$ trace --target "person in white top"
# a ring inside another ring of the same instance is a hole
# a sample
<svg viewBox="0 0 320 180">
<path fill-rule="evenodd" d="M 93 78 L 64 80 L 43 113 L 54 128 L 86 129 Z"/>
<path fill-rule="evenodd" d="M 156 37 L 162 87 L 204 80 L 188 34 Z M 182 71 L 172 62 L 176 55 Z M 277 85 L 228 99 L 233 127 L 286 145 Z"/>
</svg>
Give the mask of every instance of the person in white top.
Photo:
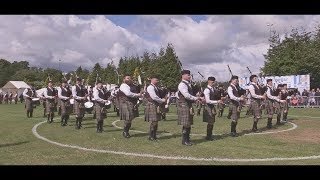
<svg viewBox="0 0 320 180">
<path fill-rule="evenodd" d="M 71 90 L 70 89 L 67 85 L 67 80 L 63 80 L 61 85 L 59 89 L 58 87 L 58 97 L 60 101 L 61 113 L 61 126 L 66 126 L 69 119 L 69 117 L 71 113 L 71 106 L 70 101 L 72 94 Z"/>
<path fill-rule="evenodd" d="M 53 121 L 54 115 L 55 103 L 55 99 L 56 91 L 54 87 L 53 89 L 52 83 L 53 82 L 49 80 L 48 82 L 48 86 L 44 91 L 44 96 L 46 99 L 46 107 L 47 121 L 48 123 L 52 123 Z"/>
<path fill-rule="evenodd" d="M 102 133 L 103 131 L 103 127 L 104 119 L 105 119 L 107 115 L 106 104 L 108 101 L 108 94 L 106 88 L 103 88 L 103 85 L 101 81 L 98 81 L 97 84 L 97 89 L 96 87 L 93 91 L 93 97 L 95 100 L 96 117 L 97 121 L 97 133 Z"/>
<path fill-rule="evenodd" d="M 182 125 L 182 144 L 187 146 L 191 146 L 193 144 L 190 142 L 190 138 L 191 126 L 193 123 L 194 110 L 192 105 L 194 102 L 202 100 L 204 103 L 204 98 L 194 96 L 194 94 L 193 90 L 191 86 L 190 79 L 191 79 L 190 72 L 189 70 L 184 70 L 181 72 L 182 76 L 182 80 L 178 86 L 178 98 L 177 102 L 178 114 L 178 125 Z"/>
<path fill-rule="evenodd" d="M 272 79 L 267 79 L 267 93 L 266 91 L 267 99 L 267 105 L 266 107 L 268 111 L 268 117 L 267 128 L 270 129 L 272 128 L 272 122 L 273 114 L 275 113 L 275 109 L 274 108 L 276 105 L 276 103 L 284 103 L 285 101 L 280 99 L 279 97 L 275 95 L 275 88 L 274 90 Z M 281 125 L 280 118 L 281 117 L 277 118 L 277 125 Z"/>
<path fill-rule="evenodd" d="M 166 98 L 160 98 L 160 90 L 158 86 L 157 86 L 159 82 L 159 76 L 155 75 L 151 75 L 153 76 L 150 76 L 151 82 L 149 86 L 148 86 L 144 96 L 146 98 L 147 102 L 145 112 L 145 120 L 149 122 L 150 122 L 149 140 L 152 141 L 158 141 L 156 134 L 158 126 L 158 121 L 162 120 L 161 119 L 161 110 L 160 106 L 166 102 Z"/>
<path fill-rule="evenodd" d="M 76 85 L 74 86 L 72 86 L 72 95 L 74 99 L 74 113 L 76 116 L 76 123 L 75 127 L 76 129 L 80 129 L 82 126 L 82 120 L 84 116 L 85 112 L 85 108 L 84 104 L 87 99 L 88 93 L 87 95 L 87 91 L 83 85 L 82 80 L 82 78 L 78 77 L 76 81 Z"/>
<path fill-rule="evenodd" d="M 34 85 L 30 84 L 30 88 L 26 88 L 23 92 L 23 96 L 25 99 L 25 107 L 28 119 L 29 117 L 30 119 L 33 115 L 33 107 L 34 109 L 32 98 L 36 97 L 36 93 L 33 88 L 33 86 Z"/>
<path fill-rule="evenodd" d="M 112 98 L 114 106 L 114 112 L 118 113 L 117 114 L 117 116 L 121 115 L 119 113 L 119 100 L 117 95 L 119 91 L 119 86 L 116 86 L 112 91 L 111 96 L 114 98 Z"/>
<path fill-rule="evenodd" d="M 240 103 L 244 101 L 245 99 L 244 97 L 240 97 L 240 90 L 238 85 L 239 83 L 238 76 L 232 76 L 230 82 L 231 82 L 229 86 L 227 91 L 229 96 L 230 100 L 229 108 L 231 109 L 231 121 L 232 119 L 231 126 L 231 135 L 232 137 L 236 137 L 237 135 L 236 128 L 238 120 L 240 116 Z"/>
<path fill-rule="evenodd" d="M 142 97 L 142 93 L 134 93 L 132 92 L 134 87 L 133 86 L 131 75 L 126 74 L 123 78 L 123 82 L 120 87 L 120 89 L 118 93 L 119 94 L 120 120 L 124 120 L 124 127 L 123 136 L 126 138 L 130 138 L 129 130 L 131 126 L 132 121 L 134 118 L 134 113 L 133 108 L 134 110 L 134 105 L 136 104 L 136 100 L 140 97 Z"/>
<path fill-rule="evenodd" d="M 258 82 L 257 75 L 251 75 L 250 78 L 251 83 L 248 88 L 251 95 L 251 105 L 253 113 L 253 124 L 252 131 L 255 132 L 258 130 L 257 126 L 258 122 L 261 118 L 261 107 L 262 101 L 266 99 L 266 95 L 264 94 L 262 94 L 262 88 L 257 85 L 257 80 Z"/>
<path fill-rule="evenodd" d="M 207 122 L 207 133 L 206 140 L 212 141 L 213 139 L 212 135 L 213 127 L 215 122 L 215 118 L 216 114 L 217 114 L 215 105 L 222 102 L 221 100 L 217 100 L 219 95 L 220 95 L 218 91 L 218 90 L 213 88 L 215 81 L 215 77 L 208 77 L 208 84 L 204 91 L 204 95 L 206 103 L 203 110 L 203 122 Z"/>
</svg>

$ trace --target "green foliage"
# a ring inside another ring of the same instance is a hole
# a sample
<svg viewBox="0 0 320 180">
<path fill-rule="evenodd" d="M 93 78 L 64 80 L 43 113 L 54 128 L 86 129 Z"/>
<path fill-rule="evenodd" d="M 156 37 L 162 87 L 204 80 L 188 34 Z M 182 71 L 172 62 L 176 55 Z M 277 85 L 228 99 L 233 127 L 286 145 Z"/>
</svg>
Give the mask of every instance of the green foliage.
<svg viewBox="0 0 320 180">
<path fill-rule="evenodd" d="M 320 33 L 319 28 L 314 32 L 307 32 L 303 29 L 299 30 L 295 28 L 291 31 L 290 35 L 286 35 L 284 39 L 281 41 L 278 33 L 274 31 L 272 35 L 269 40 L 270 44 L 270 47 L 268 51 L 264 56 L 266 60 L 264 65 L 261 69 L 264 75 L 272 75 L 276 76 L 289 75 L 310 74 L 311 80 L 311 88 L 320 87 L 320 75 L 319 71 L 320 65 L 320 55 L 319 51 L 320 45 Z"/>
<path fill-rule="evenodd" d="M 118 84 L 118 78 L 117 71 L 119 74 L 119 83 L 121 83 L 124 74 L 129 74 L 134 76 L 134 80 L 137 81 L 139 73 L 143 82 L 146 82 L 148 78 L 151 74 L 158 74 L 161 79 L 161 83 L 169 89 L 176 90 L 177 87 L 181 79 L 179 61 L 172 44 L 168 44 L 166 48 L 161 48 L 159 53 L 154 53 L 144 52 L 142 56 L 121 57 L 119 61 L 118 68 L 114 66 L 113 62 L 108 63 L 106 67 L 102 67 L 99 63 L 95 64 L 91 71 L 84 69 L 80 66 L 73 71 L 68 72 L 65 76 L 67 80 L 71 79 L 71 83 L 74 84 L 76 80 L 76 75 L 84 79 L 85 85 L 95 85 L 97 74 L 104 83 Z M 0 61 L 0 86 L 3 86 L 6 82 L 11 80 L 24 81 L 28 83 L 33 83 L 39 88 L 47 86 L 48 79 L 49 75 L 55 86 L 56 85 L 60 85 L 61 80 L 64 79 L 62 72 L 56 69 L 52 69 L 50 68 L 44 69 L 33 67 L 29 67 L 28 61 L 23 61 L 10 63 L 9 61 L 2 59 Z"/>
</svg>

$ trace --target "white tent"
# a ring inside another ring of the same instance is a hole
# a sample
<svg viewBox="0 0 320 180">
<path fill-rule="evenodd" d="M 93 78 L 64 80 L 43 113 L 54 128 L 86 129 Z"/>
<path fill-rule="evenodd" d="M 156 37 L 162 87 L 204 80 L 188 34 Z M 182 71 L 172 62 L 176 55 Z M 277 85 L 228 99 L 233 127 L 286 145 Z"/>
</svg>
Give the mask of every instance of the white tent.
<svg viewBox="0 0 320 180">
<path fill-rule="evenodd" d="M 11 81 L 7 82 L 2 88 L 3 93 L 4 92 L 8 92 L 8 93 L 12 92 L 13 93 L 17 92 L 18 94 L 18 96 L 23 93 L 23 92 L 26 88 L 30 88 L 30 86 L 23 81 Z"/>
</svg>

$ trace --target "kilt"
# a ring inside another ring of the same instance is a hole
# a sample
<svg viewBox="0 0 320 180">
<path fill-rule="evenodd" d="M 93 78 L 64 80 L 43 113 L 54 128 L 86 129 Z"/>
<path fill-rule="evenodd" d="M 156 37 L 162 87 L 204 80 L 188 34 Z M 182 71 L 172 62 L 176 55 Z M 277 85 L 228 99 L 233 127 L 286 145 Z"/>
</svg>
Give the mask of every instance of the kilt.
<svg viewBox="0 0 320 180">
<path fill-rule="evenodd" d="M 33 109 L 33 103 L 32 99 L 28 98 L 25 98 L 25 109 L 28 111 L 32 111 Z"/>
<path fill-rule="evenodd" d="M 134 118 L 137 117 L 139 117 L 139 104 L 135 104 L 133 107 L 133 114 Z"/>
<path fill-rule="evenodd" d="M 44 109 L 46 109 L 46 100 L 42 100 L 42 104 Z"/>
<path fill-rule="evenodd" d="M 281 103 L 279 102 L 274 102 L 275 109 L 275 113 L 278 115 L 280 115 L 282 111 Z"/>
<path fill-rule="evenodd" d="M 145 120 L 149 122 L 149 121 L 153 122 L 156 121 L 156 122 L 161 120 L 161 113 L 159 112 L 160 108 L 160 107 L 151 102 L 149 102 L 146 104 L 145 111 Z"/>
<path fill-rule="evenodd" d="M 84 103 L 86 102 L 82 101 L 79 101 L 75 100 L 74 103 L 74 115 L 75 113 L 76 117 L 81 118 L 83 118 L 85 113 L 85 108 Z"/>
<path fill-rule="evenodd" d="M 223 103 L 218 103 L 217 107 L 219 110 L 223 110 L 225 108 L 225 104 Z"/>
<path fill-rule="evenodd" d="M 229 112 L 231 110 L 232 113 L 231 118 L 232 120 L 237 122 L 240 116 L 240 112 L 238 111 L 239 105 L 235 105 L 237 104 L 230 103 L 229 106 Z"/>
<path fill-rule="evenodd" d="M 47 99 L 46 102 L 46 113 L 49 114 L 49 113 L 53 113 L 55 108 L 55 102 L 56 101 Z"/>
<path fill-rule="evenodd" d="M 107 111 L 106 108 L 104 104 L 101 104 L 96 102 L 94 108 L 95 106 L 96 118 L 99 123 L 99 121 L 103 121 L 105 117 L 106 119 L 107 115 Z"/>
<path fill-rule="evenodd" d="M 194 111 L 192 104 L 193 103 L 181 102 L 178 101 L 177 104 L 178 121 L 178 125 L 182 125 L 186 127 L 190 127 L 190 125 L 193 125 L 193 121 Z M 193 112 L 190 112 L 191 111 Z"/>
<path fill-rule="evenodd" d="M 207 122 L 209 124 L 213 124 L 215 121 L 215 117 L 217 113 L 216 114 L 216 109 L 214 105 L 210 105 L 206 104 L 208 105 L 204 105 L 203 114 L 203 122 Z"/>
<path fill-rule="evenodd" d="M 120 120 L 123 120 L 131 122 L 134 118 L 134 114 L 133 110 L 134 104 L 132 102 L 124 100 L 120 100 L 119 103 L 120 107 L 119 105 Z"/>
<path fill-rule="evenodd" d="M 260 105 L 261 107 L 262 102 L 263 101 L 259 100 L 252 99 L 251 102 L 252 109 L 254 117 L 255 118 L 261 118 L 261 110 Z"/>
<path fill-rule="evenodd" d="M 286 101 L 285 103 L 281 103 L 280 105 L 281 107 L 281 111 L 282 109 L 283 113 L 287 113 L 289 109 L 288 102 Z"/>
<path fill-rule="evenodd" d="M 71 114 L 72 108 L 69 100 L 60 100 L 61 114 L 62 115 L 67 115 Z"/>
<path fill-rule="evenodd" d="M 114 98 L 114 104 L 117 109 L 119 109 L 119 98 L 115 97 L 117 98 Z"/>
<path fill-rule="evenodd" d="M 275 112 L 274 102 L 275 103 L 273 100 L 267 100 L 266 103 L 266 108 L 268 112 L 268 115 L 272 117 Z"/>
</svg>

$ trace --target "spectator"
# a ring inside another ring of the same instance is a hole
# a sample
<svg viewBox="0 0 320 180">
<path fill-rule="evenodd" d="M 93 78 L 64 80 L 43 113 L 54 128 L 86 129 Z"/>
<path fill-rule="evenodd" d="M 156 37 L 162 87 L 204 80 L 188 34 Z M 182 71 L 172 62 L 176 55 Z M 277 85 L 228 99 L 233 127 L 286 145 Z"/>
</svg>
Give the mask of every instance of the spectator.
<svg viewBox="0 0 320 180">
<path fill-rule="evenodd" d="M 305 88 L 304 91 L 302 93 L 302 103 L 305 107 L 307 105 L 308 101 L 308 96 L 309 94 Z"/>
<path fill-rule="evenodd" d="M 320 104 L 320 88 L 317 88 L 317 91 L 315 93 L 315 97 L 316 95 L 315 99 L 316 101 L 316 105 L 319 106 Z"/>
<path fill-rule="evenodd" d="M 310 106 L 314 106 L 315 104 L 315 96 L 314 98 L 315 94 L 315 90 L 313 88 L 309 94 L 309 104 Z"/>
</svg>

